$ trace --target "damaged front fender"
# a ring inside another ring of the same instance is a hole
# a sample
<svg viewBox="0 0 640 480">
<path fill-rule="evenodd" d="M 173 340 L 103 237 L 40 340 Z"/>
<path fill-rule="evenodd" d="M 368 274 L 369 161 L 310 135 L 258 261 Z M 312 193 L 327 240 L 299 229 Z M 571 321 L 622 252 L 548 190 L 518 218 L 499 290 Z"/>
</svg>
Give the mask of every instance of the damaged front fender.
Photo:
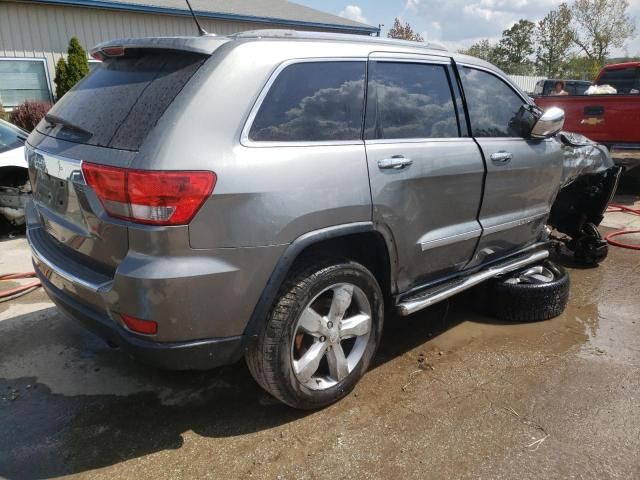
<svg viewBox="0 0 640 480">
<path fill-rule="evenodd" d="M 31 192 L 31 187 L 28 176 L 28 172 L 26 168 L 14 166 L 0 168 L 0 217 L 4 217 L 7 223 L 14 227 L 22 227 L 25 222 L 25 207 Z"/>
<path fill-rule="evenodd" d="M 591 141 L 582 135 L 563 132 L 557 136 L 557 141 L 561 142 L 564 156 L 564 164 L 561 188 L 552 207 L 548 223 L 557 231 L 565 235 L 564 243 L 574 254 L 576 260 L 586 264 L 597 264 L 606 257 L 608 249 L 606 243 L 599 234 L 597 227 L 602 221 L 604 213 L 616 190 L 621 168 L 615 165 L 606 148 Z"/>
<path fill-rule="evenodd" d="M 561 182 L 561 188 L 565 187 L 581 176 L 601 173 L 615 166 L 614 162 L 610 156 L 607 148 L 590 140 L 586 137 L 580 134 L 568 132 L 561 132 L 557 135 L 556 140 L 561 143 L 563 155 L 563 174 Z"/>
</svg>

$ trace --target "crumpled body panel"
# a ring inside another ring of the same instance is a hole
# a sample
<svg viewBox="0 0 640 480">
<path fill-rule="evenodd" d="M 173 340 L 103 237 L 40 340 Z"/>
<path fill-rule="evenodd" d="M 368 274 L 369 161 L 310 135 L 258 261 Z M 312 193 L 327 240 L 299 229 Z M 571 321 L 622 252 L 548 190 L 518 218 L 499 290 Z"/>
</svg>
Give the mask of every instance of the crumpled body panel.
<svg viewBox="0 0 640 480">
<path fill-rule="evenodd" d="M 562 148 L 564 155 L 564 165 L 561 186 L 563 188 L 569 185 L 579 177 L 584 175 L 601 173 L 613 167 L 614 163 L 610 156 L 606 147 L 590 140 L 586 137 L 580 134 L 568 132 L 562 132 L 557 135 L 556 139 L 562 144 Z"/>
</svg>

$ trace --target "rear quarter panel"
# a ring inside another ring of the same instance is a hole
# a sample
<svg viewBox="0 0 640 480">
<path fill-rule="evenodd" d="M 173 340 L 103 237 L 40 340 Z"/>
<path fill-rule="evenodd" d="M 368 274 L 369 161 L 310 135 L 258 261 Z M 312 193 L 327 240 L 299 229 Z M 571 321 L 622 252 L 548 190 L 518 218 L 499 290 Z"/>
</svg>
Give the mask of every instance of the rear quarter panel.
<svg viewBox="0 0 640 480">
<path fill-rule="evenodd" d="M 355 141 L 347 145 L 277 146 L 245 146 L 240 141 L 242 129 L 253 105 L 270 76 L 281 63 L 289 59 L 326 57 L 331 48 L 327 45 L 300 42 L 285 45 L 267 41 L 223 45 L 203 67 L 169 108 L 147 140 L 136 161 L 135 168 L 155 169 L 212 170 L 219 177 L 213 193 L 189 225 L 191 247 L 199 249 L 226 247 L 254 247 L 286 244 L 308 232 L 334 225 L 371 220 L 371 200 L 365 151 L 363 141 Z M 366 59 L 366 51 L 345 51 L 343 57 Z"/>
</svg>

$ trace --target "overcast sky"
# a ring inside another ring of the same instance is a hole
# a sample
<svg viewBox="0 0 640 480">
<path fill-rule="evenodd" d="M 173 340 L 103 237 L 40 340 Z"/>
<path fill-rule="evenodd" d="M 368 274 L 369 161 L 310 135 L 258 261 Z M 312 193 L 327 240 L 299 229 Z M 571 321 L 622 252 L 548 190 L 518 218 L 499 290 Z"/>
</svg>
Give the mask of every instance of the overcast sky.
<svg viewBox="0 0 640 480">
<path fill-rule="evenodd" d="M 384 36 L 396 16 L 410 23 L 412 27 L 427 39 L 439 41 L 452 50 L 467 47 L 481 38 L 499 39 L 502 31 L 508 28 L 521 18 L 537 21 L 546 15 L 548 11 L 560 4 L 560 0 L 353 0 L 349 1 L 333 0 L 291 0 L 298 3 L 372 25 L 384 24 L 383 31 Z M 637 37 L 628 42 L 626 50 L 617 50 L 615 54 L 640 55 L 640 24 Z M 636 26 L 640 21 L 640 0 L 629 0 L 629 13 L 635 18 Z"/>
</svg>

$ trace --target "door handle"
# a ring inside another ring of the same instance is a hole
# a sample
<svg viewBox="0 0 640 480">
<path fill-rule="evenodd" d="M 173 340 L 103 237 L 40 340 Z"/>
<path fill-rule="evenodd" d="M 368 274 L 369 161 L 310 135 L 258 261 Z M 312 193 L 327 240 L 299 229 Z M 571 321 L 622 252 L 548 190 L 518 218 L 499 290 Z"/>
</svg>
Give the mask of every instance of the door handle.
<svg viewBox="0 0 640 480">
<path fill-rule="evenodd" d="M 493 163 L 499 165 L 503 165 L 508 163 L 512 160 L 513 156 L 514 155 L 510 153 L 505 151 L 501 151 L 499 152 L 493 153 L 490 157 Z"/>
<path fill-rule="evenodd" d="M 378 161 L 378 167 L 381 169 L 401 169 L 406 167 L 412 164 L 413 162 L 412 160 L 401 155 L 395 155 L 389 158 L 382 159 Z"/>
</svg>

